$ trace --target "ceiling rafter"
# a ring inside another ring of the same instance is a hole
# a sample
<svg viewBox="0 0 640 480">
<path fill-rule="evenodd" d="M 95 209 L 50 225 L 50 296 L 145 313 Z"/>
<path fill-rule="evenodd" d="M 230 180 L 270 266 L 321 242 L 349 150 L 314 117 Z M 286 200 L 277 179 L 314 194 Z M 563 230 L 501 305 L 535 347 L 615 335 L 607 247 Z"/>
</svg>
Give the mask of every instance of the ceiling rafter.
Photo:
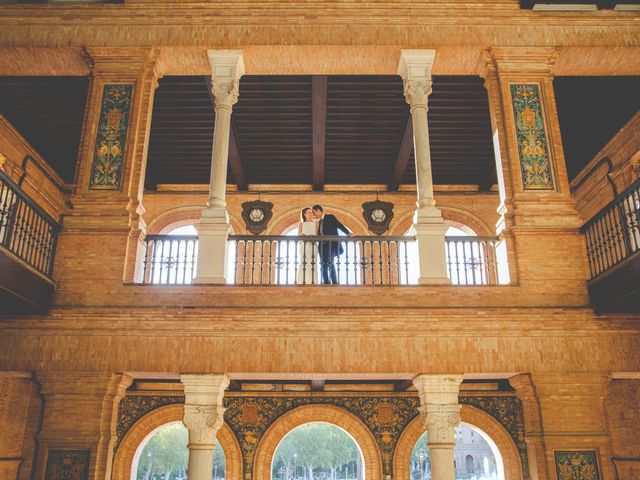
<svg viewBox="0 0 640 480">
<path fill-rule="evenodd" d="M 397 155 L 394 164 L 388 186 L 391 191 L 397 190 L 404 177 L 409 159 L 413 146 L 413 130 L 411 113 L 408 113 L 399 146 Z"/>
<path fill-rule="evenodd" d="M 327 109 L 327 75 L 312 76 L 312 167 L 313 189 L 316 191 L 322 191 L 324 187 L 325 177 L 325 140 Z"/>
<path fill-rule="evenodd" d="M 233 115 L 232 114 L 229 135 L 229 141 L 228 162 L 239 191 L 246 191 L 248 187 L 247 177 L 245 171 L 241 158 L 241 151 L 237 133 L 237 129 Z M 212 92 L 211 79 L 207 77 L 206 81 L 213 108 L 215 109 L 215 99 Z"/>
</svg>

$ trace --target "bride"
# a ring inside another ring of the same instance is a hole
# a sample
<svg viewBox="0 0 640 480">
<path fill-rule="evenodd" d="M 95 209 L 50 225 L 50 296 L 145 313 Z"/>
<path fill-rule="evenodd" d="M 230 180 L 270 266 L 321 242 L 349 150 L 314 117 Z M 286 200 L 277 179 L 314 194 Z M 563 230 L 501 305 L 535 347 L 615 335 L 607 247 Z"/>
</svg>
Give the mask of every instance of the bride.
<svg viewBox="0 0 640 480">
<path fill-rule="evenodd" d="M 318 246 L 315 240 L 308 239 L 298 242 L 298 266 L 296 280 L 296 284 L 319 284 Z M 313 213 L 311 207 L 304 207 L 301 212 L 301 221 L 298 225 L 298 236 L 317 236 L 318 230 L 318 222 L 314 221 Z"/>
</svg>

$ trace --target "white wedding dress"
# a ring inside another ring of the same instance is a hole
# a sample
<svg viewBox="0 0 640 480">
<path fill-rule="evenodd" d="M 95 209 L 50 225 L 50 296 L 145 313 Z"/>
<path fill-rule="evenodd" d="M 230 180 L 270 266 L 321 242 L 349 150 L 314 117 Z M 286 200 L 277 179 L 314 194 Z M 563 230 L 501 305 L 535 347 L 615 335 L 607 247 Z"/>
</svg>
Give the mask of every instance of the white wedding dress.
<svg viewBox="0 0 640 480">
<path fill-rule="evenodd" d="M 298 265 L 296 279 L 296 284 L 318 284 L 320 276 L 320 266 L 318 258 L 318 245 L 316 241 L 300 241 L 298 244 Z M 300 236 L 317 236 L 317 222 L 302 222 L 302 224 Z"/>
</svg>

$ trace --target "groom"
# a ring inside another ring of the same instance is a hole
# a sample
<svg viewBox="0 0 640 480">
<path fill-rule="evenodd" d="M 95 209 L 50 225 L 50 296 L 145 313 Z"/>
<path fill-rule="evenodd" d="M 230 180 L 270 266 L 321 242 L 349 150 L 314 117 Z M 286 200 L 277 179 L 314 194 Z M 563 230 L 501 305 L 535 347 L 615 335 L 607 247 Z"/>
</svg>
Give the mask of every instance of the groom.
<svg viewBox="0 0 640 480">
<path fill-rule="evenodd" d="M 322 284 L 338 284 L 335 266 L 335 260 L 337 256 L 343 253 L 343 248 L 340 242 L 336 241 L 322 241 L 320 245 L 320 257 L 322 265 Z M 353 233 L 346 227 L 332 214 L 325 214 L 321 205 L 314 205 L 312 209 L 314 217 L 319 220 L 318 235 L 325 235 L 338 236 L 338 230 L 349 236 L 353 236 Z"/>
</svg>

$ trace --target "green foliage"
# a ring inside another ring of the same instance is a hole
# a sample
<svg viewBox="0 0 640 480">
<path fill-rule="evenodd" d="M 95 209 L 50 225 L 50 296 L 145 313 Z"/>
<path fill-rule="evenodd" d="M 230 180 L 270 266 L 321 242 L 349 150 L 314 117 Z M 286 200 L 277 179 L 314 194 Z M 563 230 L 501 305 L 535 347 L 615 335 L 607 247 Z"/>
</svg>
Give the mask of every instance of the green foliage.
<svg viewBox="0 0 640 480">
<path fill-rule="evenodd" d="M 355 443 L 348 434 L 333 425 L 321 422 L 313 422 L 301 426 L 293 430 L 286 436 L 278 447 L 275 454 L 272 469 L 272 478 L 285 480 L 305 477 L 309 480 L 320 478 L 345 478 L 341 473 L 349 470 L 354 474 L 359 463 L 358 458 L 360 454 Z"/>
<path fill-rule="evenodd" d="M 137 473 L 137 480 L 185 480 L 187 476 L 188 458 L 188 432 L 182 423 L 177 422 L 165 426 L 158 430 L 147 443 L 141 453 Z M 213 479 L 215 473 L 217 478 L 225 478 L 225 463 L 224 452 L 217 442 L 214 454 L 214 466 L 212 474 Z"/>
</svg>

